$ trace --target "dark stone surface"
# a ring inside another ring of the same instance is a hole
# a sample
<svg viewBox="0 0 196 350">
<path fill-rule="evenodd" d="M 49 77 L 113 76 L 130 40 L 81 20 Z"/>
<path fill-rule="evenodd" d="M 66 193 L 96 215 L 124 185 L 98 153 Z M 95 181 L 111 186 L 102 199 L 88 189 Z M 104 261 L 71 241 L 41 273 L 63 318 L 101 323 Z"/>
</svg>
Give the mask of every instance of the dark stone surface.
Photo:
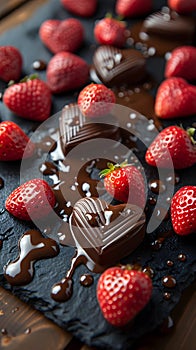
<svg viewBox="0 0 196 350">
<path fill-rule="evenodd" d="M 74 275 L 74 290 L 72 298 L 67 303 L 57 303 L 51 299 L 50 294 L 52 285 L 61 279 L 69 267 L 71 258 L 74 252 L 74 248 L 61 247 L 59 255 L 53 259 L 36 262 L 35 267 L 36 272 L 34 279 L 29 285 L 22 287 L 9 287 L 3 275 L 3 266 L 9 261 L 17 257 L 17 242 L 19 237 L 32 226 L 13 218 L 6 211 L 0 215 L 0 239 L 3 239 L 3 247 L 0 251 L 0 285 L 10 290 L 21 299 L 39 310 L 52 320 L 62 327 L 70 331 L 79 339 L 91 345 L 117 350 L 130 348 L 134 341 L 145 333 L 154 329 L 166 318 L 179 300 L 183 290 L 193 282 L 196 268 L 194 236 L 183 238 L 174 234 L 165 240 L 161 249 L 157 251 L 153 251 L 150 245 L 160 233 L 171 228 L 171 221 L 165 221 L 153 234 L 148 234 L 143 244 L 130 256 L 123 261 L 131 263 L 138 260 L 143 266 L 151 265 L 155 273 L 153 281 L 153 295 L 149 304 L 136 318 L 132 327 L 124 330 L 112 328 L 103 318 L 96 299 L 96 285 L 99 275 L 94 275 L 94 284 L 89 288 L 82 287 L 79 282 L 81 274 L 86 273 L 88 269 L 84 266 L 78 267 Z M 37 58 L 48 62 L 53 55 L 44 47 L 37 35 L 40 24 L 47 18 L 58 18 L 62 19 L 71 16 L 61 6 L 59 2 L 54 0 L 42 8 L 27 22 L 0 37 L 0 45 L 11 44 L 17 46 L 21 51 L 24 57 L 24 74 L 33 73 L 32 64 Z M 0 192 L 0 213 L 8 194 L 19 185 L 19 177 L 20 163 L 4 163 L 0 162 L 0 176 L 5 180 L 5 186 Z M 95 43 L 92 35 L 95 18 L 90 19 L 82 19 L 85 29 L 85 43 L 78 53 L 90 64 L 91 62 Z M 33 122 L 25 121 L 13 115 L 1 103 L 0 108 L 0 116 L 1 120 L 11 119 L 20 125 L 28 133 L 35 124 Z M 159 83 L 163 78 L 164 63 L 162 58 L 150 58 L 148 63 L 148 67 Z M 53 97 L 53 113 L 57 112 L 67 103 L 76 101 L 77 91 L 63 95 Z M 161 278 L 169 274 L 176 278 L 177 284 L 171 292 L 171 299 L 167 301 L 163 299 L 163 294 L 166 290 L 161 283 Z M 195 185 L 196 166 L 179 173 L 181 179 L 175 190 L 184 185 Z M 109 10 L 114 9 L 114 1 L 108 1 L 106 9 L 106 1 L 100 0 L 96 18 L 101 18 Z M 189 118 L 185 120 L 176 120 L 177 124 L 182 123 L 184 127 L 190 125 L 196 118 Z M 186 262 L 177 261 L 180 253 L 186 254 L 187 258 Z M 167 1 L 156 1 L 156 10 Z M 167 260 L 175 261 L 173 267 L 167 267 Z M 146 173 L 148 177 L 152 177 L 151 170 L 146 166 Z M 45 79 L 45 72 L 40 72 L 40 77 Z M 167 124 L 174 124 L 170 120 Z"/>
</svg>

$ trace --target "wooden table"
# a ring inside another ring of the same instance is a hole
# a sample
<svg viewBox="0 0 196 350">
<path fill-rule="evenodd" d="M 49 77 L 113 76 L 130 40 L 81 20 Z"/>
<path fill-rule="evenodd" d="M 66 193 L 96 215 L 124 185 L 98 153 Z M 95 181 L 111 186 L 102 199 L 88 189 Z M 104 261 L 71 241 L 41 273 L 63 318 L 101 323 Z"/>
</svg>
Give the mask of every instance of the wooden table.
<svg viewBox="0 0 196 350">
<path fill-rule="evenodd" d="M 195 310 L 196 300 L 195 283 L 192 287 L 185 291 L 180 302 L 171 315 L 175 325 L 171 331 L 163 336 L 156 334 L 151 334 L 138 342 L 137 350 L 188 350 L 194 350 L 196 342 L 196 312 Z M 27 20 L 39 7 L 41 5 L 48 2 L 48 0 L 0 0 L 0 35 L 7 30 Z M 62 349 L 71 350 L 92 350 L 95 348 L 91 348 L 83 344 L 74 338 L 70 333 L 62 331 L 59 327 L 59 331 L 62 338 Z M 2 300 L 1 295 L 9 300 L 13 297 L 8 293 L 1 289 L 0 290 L 0 303 Z M 3 320 L 3 315 L 1 315 L 0 322 L 0 330 Z M 44 317 L 39 314 L 38 319 Z M 0 310 L 2 313 L 6 310 Z M 8 309 L 9 307 L 8 302 L 7 307 Z"/>
</svg>

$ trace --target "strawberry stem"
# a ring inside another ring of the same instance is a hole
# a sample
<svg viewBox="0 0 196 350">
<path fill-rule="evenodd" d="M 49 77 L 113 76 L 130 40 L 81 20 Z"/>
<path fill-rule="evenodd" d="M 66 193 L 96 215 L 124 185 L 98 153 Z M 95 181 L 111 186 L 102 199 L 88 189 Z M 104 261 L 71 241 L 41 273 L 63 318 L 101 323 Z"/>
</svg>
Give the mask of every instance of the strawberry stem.
<svg viewBox="0 0 196 350">
<path fill-rule="evenodd" d="M 38 74 L 32 74 L 28 76 L 25 76 L 22 80 L 21 78 L 20 83 L 26 82 L 31 80 L 38 79 L 39 78 Z"/>
<path fill-rule="evenodd" d="M 107 12 L 105 16 L 105 18 L 113 18 L 112 13 L 108 12 Z"/>
<path fill-rule="evenodd" d="M 194 138 L 196 134 L 196 128 L 192 127 L 188 129 L 187 128 L 187 133 L 191 139 L 192 143 L 195 145 L 196 144 L 196 140 Z"/>
<path fill-rule="evenodd" d="M 100 178 L 102 178 L 113 172 L 115 170 L 120 169 L 124 167 L 129 166 L 128 161 L 126 160 L 124 161 L 120 164 L 116 163 L 118 164 L 114 164 L 109 162 L 107 164 L 108 168 L 103 170 L 99 173 Z"/>
<path fill-rule="evenodd" d="M 14 80 L 10 80 L 8 83 L 8 87 L 9 87 L 15 84 L 15 81 Z"/>
<path fill-rule="evenodd" d="M 112 16 L 112 13 L 108 12 L 107 14 L 106 12 L 105 18 L 116 19 L 114 20 L 121 22 L 122 24 L 123 22 L 126 27 L 126 22 L 124 21 L 124 17 L 120 15 L 119 15 L 115 17 Z"/>
</svg>

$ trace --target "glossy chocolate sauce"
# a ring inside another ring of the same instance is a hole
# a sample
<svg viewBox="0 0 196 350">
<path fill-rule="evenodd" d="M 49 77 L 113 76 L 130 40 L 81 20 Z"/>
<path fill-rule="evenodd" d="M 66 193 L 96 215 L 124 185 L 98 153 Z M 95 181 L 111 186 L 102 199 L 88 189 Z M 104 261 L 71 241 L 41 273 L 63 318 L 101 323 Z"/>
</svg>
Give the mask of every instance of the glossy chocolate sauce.
<svg viewBox="0 0 196 350">
<path fill-rule="evenodd" d="M 178 260 L 181 262 L 185 262 L 187 259 L 186 255 L 181 253 L 181 254 L 178 255 Z"/>
<path fill-rule="evenodd" d="M 164 276 L 162 279 L 162 285 L 165 287 L 170 288 L 174 288 L 176 285 L 176 280 L 173 276 L 169 275 L 168 276 Z"/>
<path fill-rule="evenodd" d="M 66 276 L 59 282 L 56 283 L 52 288 L 51 293 L 51 297 L 56 301 L 60 302 L 64 302 L 70 299 L 73 293 L 73 279 L 72 279 L 74 272 L 77 267 L 78 266 L 82 264 L 86 264 L 86 259 L 84 255 L 80 254 L 78 250 L 76 250 L 75 254 L 72 259 L 70 268 L 67 272 Z"/>
<path fill-rule="evenodd" d="M 148 276 L 152 279 L 153 278 L 155 273 L 153 269 L 149 266 L 144 267 L 142 270 L 144 273 L 148 274 Z"/>
<path fill-rule="evenodd" d="M 173 230 L 169 230 L 165 232 L 162 232 L 159 237 L 152 242 L 151 241 L 151 246 L 154 251 L 157 251 L 161 249 L 163 244 L 165 240 L 173 235 Z"/>
<path fill-rule="evenodd" d="M 167 260 L 166 264 L 167 264 L 168 267 L 173 267 L 174 263 L 172 260 Z"/>
<path fill-rule="evenodd" d="M 33 69 L 38 71 L 42 71 L 46 70 L 47 66 L 47 63 L 45 61 L 41 60 L 35 60 L 32 65 Z"/>
<path fill-rule="evenodd" d="M 47 258 L 51 258 L 57 256 L 59 252 L 59 248 L 57 242 L 49 238 L 44 238 L 39 231 L 35 230 L 30 230 L 25 233 L 19 240 L 19 255 L 17 259 L 7 265 L 5 268 L 4 276 L 11 285 L 23 285 L 27 284 L 32 281 L 34 274 L 34 263 L 38 260 Z"/>
<path fill-rule="evenodd" d="M 94 281 L 93 276 L 89 274 L 84 274 L 80 276 L 80 284 L 85 287 L 88 287 L 92 285 Z"/>
<path fill-rule="evenodd" d="M 166 191 L 166 185 L 160 180 L 156 179 L 154 180 L 150 180 L 149 183 L 149 187 L 152 192 L 156 194 L 158 194 L 162 193 Z"/>
<path fill-rule="evenodd" d="M 167 292 L 166 291 L 163 295 L 164 299 L 167 301 L 169 301 L 171 298 L 171 293 Z"/>
<path fill-rule="evenodd" d="M 51 162 L 47 162 L 47 161 L 43 163 L 42 163 L 40 167 L 40 172 L 44 174 L 42 175 L 52 175 L 57 174 L 58 170 L 58 168 Z"/>
</svg>

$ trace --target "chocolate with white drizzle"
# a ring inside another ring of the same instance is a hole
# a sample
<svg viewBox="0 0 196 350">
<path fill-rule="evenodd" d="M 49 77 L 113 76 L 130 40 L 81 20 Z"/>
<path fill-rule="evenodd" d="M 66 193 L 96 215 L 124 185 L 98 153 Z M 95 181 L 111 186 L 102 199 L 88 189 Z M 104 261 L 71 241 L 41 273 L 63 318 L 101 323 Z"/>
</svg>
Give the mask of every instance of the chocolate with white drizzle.
<svg viewBox="0 0 196 350">
<path fill-rule="evenodd" d="M 74 205 L 73 212 L 70 218 L 70 228 L 78 250 L 82 248 L 86 255 L 96 264 L 103 266 L 110 266 L 136 249 L 143 240 L 145 233 L 145 215 L 142 209 L 137 206 L 129 204 L 110 205 L 106 201 L 96 198 L 90 197 L 92 198 L 82 198 Z"/>
<path fill-rule="evenodd" d="M 93 59 L 94 68 L 99 78 L 105 85 L 112 86 L 117 86 L 121 85 L 126 84 L 132 85 L 142 81 L 146 76 L 146 60 L 142 54 L 142 53 L 134 49 L 127 49 L 121 50 L 117 48 L 110 46 L 104 45 L 98 47 L 94 54 Z"/>
<path fill-rule="evenodd" d="M 103 138 L 108 138 L 116 141 L 120 140 L 119 126 L 115 117 L 111 115 L 106 116 L 97 118 L 86 118 L 81 112 L 77 104 L 71 104 L 65 106 L 62 111 L 61 117 L 59 119 L 59 125 L 62 149 L 65 155 L 73 148 L 80 144 L 82 142 L 102 137 Z M 107 122 L 107 127 L 105 126 Z"/>
</svg>

